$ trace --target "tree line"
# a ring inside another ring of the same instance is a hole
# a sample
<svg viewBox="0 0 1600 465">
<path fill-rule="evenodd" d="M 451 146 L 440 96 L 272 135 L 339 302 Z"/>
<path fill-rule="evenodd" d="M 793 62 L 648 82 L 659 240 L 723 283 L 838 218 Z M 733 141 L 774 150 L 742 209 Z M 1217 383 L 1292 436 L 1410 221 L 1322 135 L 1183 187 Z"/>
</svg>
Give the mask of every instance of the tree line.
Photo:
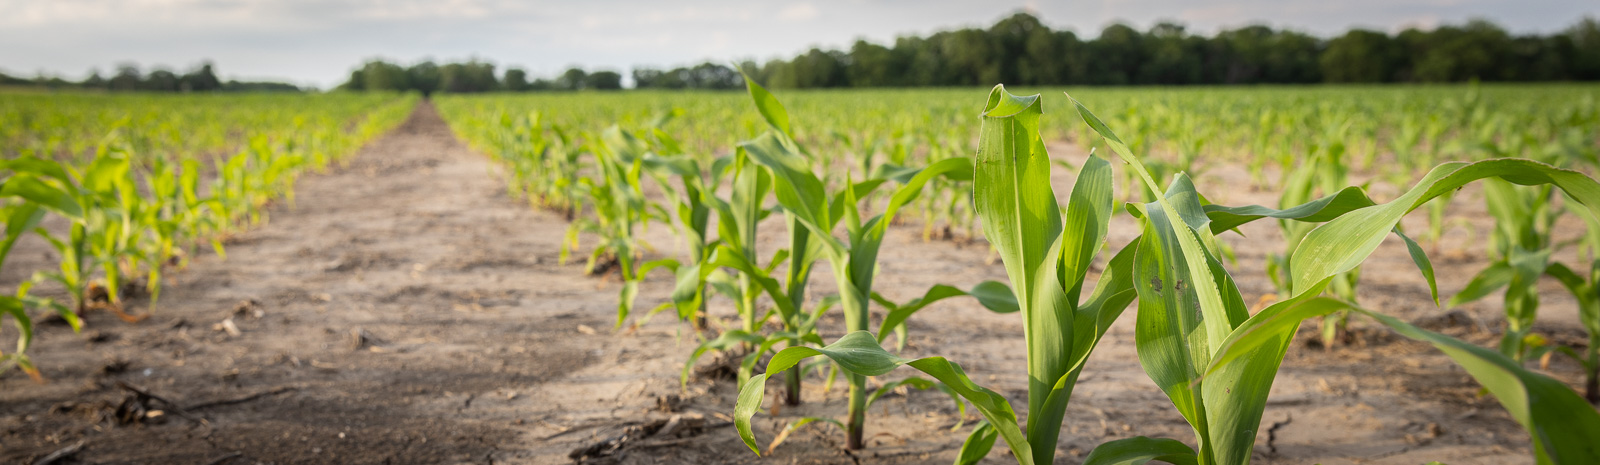
<svg viewBox="0 0 1600 465">
<path fill-rule="evenodd" d="M 1106 27 L 1094 38 L 1081 37 L 1071 30 L 1052 30 L 1031 14 L 1018 13 L 984 29 L 973 28 L 941 32 L 925 37 L 900 37 L 891 46 L 857 40 L 848 50 L 812 49 L 791 59 L 770 61 L 760 66 L 760 76 L 773 87 L 966 86 L 1000 82 L 1027 85 L 1188 85 L 1423 82 L 1600 80 L 1600 23 L 1589 17 L 1558 33 L 1547 35 L 1513 35 L 1485 19 L 1427 30 L 1412 28 L 1393 34 L 1358 28 L 1325 40 L 1300 32 L 1255 25 L 1225 30 L 1209 37 L 1189 33 L 1183 25 L 1163 21 L 1143 32 L 1121 23 Z"/>
<path fill-rule="evenodd" d="M 1081 36 L 1070 30 L 1053 30 L 1029 13 L 1016 13 L 987 28 L 969 28 L 901 38 L 888 45 L 859 40 L 847 50 L 813 48 L 792 58 L 737 64 L 759 81 L 776 88 L 967 86 L 1000 83 L 1027 85 L 1201 85 L 1341 83 L 1413 83 L 1481 81 L 1600 81 L 1600 22 L 1588 17 L 1559 32 L 1547 35 L 1514 35 L 1490 21 L 1478 20 L 1426 30 L 1411 28 L 1394 34 L 1358 28 L 1327 40 L 1291 30 L 1254 25 L 1224 30 L 1210 37 L 1189 33 L 1184 25 L 1164 21 L 1142 31 L 1125 24 L 1111 24 L 1094 37 Z M 522 68 L 510 68 L 497 80 L 493 64 L 475 60 L 438 66 L 429 60 L 409 67 L 374 60 L 355 70 L 341 88 L 459 92 L 622 89 L 621 75 L 613 71 L 587 71 L 574 67 L 552 78 L 531 79 Z M 740 74 L 730 67 L 711 62 L 672 69 L 641 67 L 630 71 L 635 89 L 742 89 Z"/>
<path fill-rule="evenodd" d="M 170 92 L 251 91 L 278 91 L 297 92 L 303 90 L 294 85 L 278 82 L 264 82 L 231 80 L 223 81 L 216 74 L 213 63 L 204 61 L 187 72 L 180 74 L 162 66 L 155 67 L 148 73 L 143 72 L 137 64 L 127 63 L 118 65 L 114 74 L 109 77 L 102 76 L 99 70 L 91 70 L 90 75 L 82 81 L 73 81 L 54 76 L 38 76 L 31 79 L 12 76 L 0 73 L 0 85 L 11 86 L 40 87 L 52 89 L 81 89 L 113 91 Z"/>
<path fill-rule="evenodd" d="M 439 65 L 429 59 L 406 67 L 380 59 L 369 61 L 351 72 L 350 77 L 337 89 L 357 91 L 368 90 L 416 91 L 428 94 L 433 92 L 462 93 L 498 91 L 514 91 L 578 90 L 585 89 L 611 90 L 622 88 L 622 75 L 612 71 L 587 72 L 578 68 L 573 68 L 552 79 L 541 78 L 530 81 L 527 72 L 520 68 L 508 68 L 502 76 L 497 77 L 494 64 L 477 60 Z"/>
</svg>

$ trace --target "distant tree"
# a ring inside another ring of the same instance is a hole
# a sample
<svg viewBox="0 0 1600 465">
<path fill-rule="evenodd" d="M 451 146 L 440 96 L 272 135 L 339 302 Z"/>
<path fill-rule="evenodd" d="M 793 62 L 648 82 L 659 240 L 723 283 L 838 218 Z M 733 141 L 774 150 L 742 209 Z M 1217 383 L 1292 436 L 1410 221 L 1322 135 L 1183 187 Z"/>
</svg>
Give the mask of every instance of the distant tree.
<svg viewBox="0 0 1600 465">
<path fill-rule="evenodd" d="M 1306 34 L 1292 31 L 1278 31 L 1273 37 L 1263 74 L 1264 82 L 1287 83 L 1313 83 L 1322 81 L 1321 71 L 1318 57 L 1322 50 L 1321 40 Z"/>
<path fill-rule="evenodd" d="M 814 48 L 807 53 L 796 58 L 792 63 L 795 82 L 793 86 L 801 88 L 815 88 L 840 87 L 848 85 L 849 79 L 846 70 L 847 55 L 839 51 L 824 51 Z"/>
<path fill-rule="evenodd" d="M 936 35 L 935 43 L 945 60 L 947 85 L 957 85 L 972 86 L 1002 82 L 1001 67 L 996 45 L 987 32 L 980 29 L 962 29 L 943 34 Z"/>
<path fill-rule="evenodd" d="M 863 40 L 857 40 L 849 52 L 849 64 L 847 71 L 849 85 L 855 87 L 880 87 L 901 85 L 900 78 L 905 74 L 908 63 L 890 49 L 881 45 L 869 43 Z"/>
<path fill-rule="evenodd" d="M 430 60 L 424 60 L 413 65 L 405 70 L 406 88 L 422 92 L 425 96 L 437 91 L 442 90 L 443 74 L 439 66 Z"/>
<path fill-rule="evenodd" d="M 33 85 L 30 80 L 8 75 L 0 72 L 0 85 L 14 86 L 19 84 L 20 86 Z"/>
<path fill-rule="evenodd" d="M 1473 20 L 1463 26 L 1442 26 L 1430 32 L 1410 35 L 1410 45 L 1416 59 L 1412 71 L 1414 79 L 1423 82 L 1440 82 L 1463 81 L 1471 79 L 1498 80 L 1502 78 L 1501 64 L 1506 63 L 1511 38 L 1504 30 L 1487 21 Z"/>
<path fill-rule="evenodd" d="M 906 75 L 899 80 L 902 85 L 918 86 L 949 85 L 950 79 L 946 77 L 949 73 L 947 69 L 946 62 L 937 46 L 938 41 L 932 38 L 908 37 L 901 37 L 896 40 L 894 52 L 908 62 Z M 934 37 L 943 37 L 939 35 L 948 33 L 939 33 Z"/>
<path fill-rule="evenodd" d="M 1530 36 L 1513 37 L 1506 51 L 1508 67 L 1502 70 L 1502 79 L 1514 81 L 1548 81 L 1573 79 L 1569 67 L 1572 54 L 1570 39 L 1560 35 L 1550 37 Z"/>
<path fill-rule="evenodd" d="M 367 62 L 360 73 L 363 80 L 362 89 L 372 91 L 400 91 L 409 90 L 413 88 L 410 82 L 409 72 L 398 65 L 380 60 L 375 60 Z"/>
<path fill-rule="evenodd" d="M 974 86 L 998 83 L 1026 85 L 1156 85 L 1351 82 L 1458 82 L 1470 79 L 1536 81 L 1600 78 L 1600 23 L 1588 17 L 1558 34 L 1514 36 L 1490 22 L 1479 20 L 1427 30 L 1410 29 L 1394 34 L 1357 28 L 1326 40 L 1298 31 L 1253 25 L 1224 30 L 1210 36 L 1195 35 L 1178 22 L 1159 22 L 1144 32 L 1123 24 L 1111 24 L 1092 37 L 1050 27 L 1031 13 L 1017 12 L 986 27 L 940 31 L 930 35 L 897 37 L 891 46 L 857 39 L 846 50 L 813 48 L 794 56 L 736 65 L 756 81 L 773 88 L 877 87 L 888 86 Z M 396 76 L 393 65 L 376 60 L 351 73 L 351 79 L 339 88 L 351 90 L 441 89 L 451 92 L 473 92 L 494 89 L 567 90 L 620 88 L 621 74 L 605 71 L 591 73 L 575 66 L 556 76 L 532 80 L 524 73 L 506 72 L 504 82 L 496 81 L 492 66 L 475 60 L 434 67 L 431 62 L 420 63 Z M 636 67 L 630 73 L 635 89 L 742 89 L 742 77 L 725 64 L 710 62 L 672 68 Z M 114 77 L 105 85 L 126 87 L 128 80 Z M 135 70 L 133 83 L 146 84 Z M 431 80 L 424 69 L 438 70 Z"/>
<path fill-rule="evenodd" d="M 1587 17 L 1582 20 L 1561 34 L 1570 50 L 1568 56 L 1570 73 L 1573 79 L 1586 80 L 1600 80 L 1600 51 L 1600 26 L 1600 22 L 1592 17 Z"/>
<path fill-rule="evenodd" d="M 585 75 L 584 88 L 598 90 L 618 90 L 622 88 L 621 83 L 621 74 L 613 71 L 599 71 Z"/>
<path fill-rule="evenodd" d="M 633 79 L 635 89 L 642 89 L 657 88 L 661 83 L 661 78 L 665 73 L 659 69 L 649 68 L 636 68 L 631 71 L 631 76 Z"/>
<path fill-rule="evenodd" d="M 1135 82 L 1142 84 L 1153 84 L 1174 85 L 1199 83 L 1202 71 L 1200 50 L 1203 42 L 1196 40 L 1186 32 L 1186 28 L 1179 24 L 1168 22 L 1160 22 L 1152 27 L 1142 42 L 1146 59 L 1135 76 Z"/>
<path fill-rule="evenodd" d="M 1388 82 L 1394 80 L 1401 63 L 1402 50 L 1394 39 L 1384 33 L 1362 29 L 1352 29 L 1343 35 L 1330 41 L 1318 61 L 1326 82 L 1354 83 L 1365 83 Z"/>
<path fill-rule="evenodd" d="M 1129 26 L 1119 23 L 1106 27 L 1097 39 L 1090 44 L 1090 55 L 1095 58 L 1090 67 L 1089 80 L 1092 84 L 1115 85 L 1133 84 L 1139 73 L 1139 67 L 1145 60 L 1142 34 Z"/>
<path fill-rule="evenodd" d="M 496 76 L 493 64 L 473 60 L 465 63 L 453 63 L 447 64 L 440 68 L 440 90 L 444 92 L 457 93 L 464 93 L 485 92 L 497 90 L 500 86 Z"/>
<path fill-rule="evenodd" d="M 1031 40 L 1037 40 L 1036 35 L 1042 34 L 1048 41 L 1049 29 L 1037 17 L 1025 12 L 1019 12 L 994 24 L 988 31 L 994 56 L 991 61 L 998 82 L 1006 82 L 1022 84 L 1038 84 L 1049 80 L 1050 71 L 1040 72 L 1039 66 L 1051 66 L 1035 61 L 1028 53 Z M 1049 61 L 1059 63 L 1059 57 Z"/>
<path fill-rule="evenodd" d="M 743 87 L 742 78 L 733 68 L 714 63 L 707 62 L 691 67 L 683 67 L 664 71 L 652 68 L 636 68 L 631 72 L 635 88 L 644 89 L 734 89 Z M 594 80 L 596 75 L 591 74 L 587 79 Z"/>
<path fill-rule="evenodd" d="M 571 67 L 555 79 L 555 88 L 562 90 L 581 90 L 587 81 L 587 72 L 578 67 Z"/>
<path fill-rule="evenodd" d="M 91 69 L 89 75 L 81 84 L 82 87 L 90 89 L 103 89 L 107 87 L 107 82 L 101 75 L 99 69 Z"/>
<path fill-rule="evenodd" d="M 531 86 L 527 79 L 526 71 L 520 68 L 510 68 L 505 71 L 503 79 L 503 84 L 504 90 L 514 92 L 522 92 L 530 90 Z"/>
<path fill-rule="evenodd" d="M 691 68 L 676 70 L 684 75 L 683 79 L 689 88 L 719 90 L 738 89 L 743 88 L 742 78 L 737 71 L 730 67 L 710 62 L 706 62 Z"/>
<path fill-rule="evenodd" d="M 792 88 L 797 87 L 795 74 L 793 65 L 788 61 L 780 59 L 767 61 L 763 66 L 760 72 L 762 84 L 775 88 Z"/>
<path fill-rule="evenodd" d="M 143 77 L 138 65 L 131 63 L 118 64 L 116 74 L 108 81 L 108 89 L 115 91 L 134 91 L 139 90 L 142 84 Z"/>
<path fill-rule="evenodd" d="M 200 67 L 186 74 L 181 78 L 180 89 L 184 91 L 205 92 L 220 90 L 222 87 L 222 83 L 217 77 L 214 72 L 212 63 L 208 62 L 203 62 Z"/>
<path fill-rule="evenodd" d="M 139 90 L 161 92 L 175 92 L 180 90 L 181 81 L 180 77 L 170 70 L 162 68 L 158 68 L 147 75 Z"/>
</svg>

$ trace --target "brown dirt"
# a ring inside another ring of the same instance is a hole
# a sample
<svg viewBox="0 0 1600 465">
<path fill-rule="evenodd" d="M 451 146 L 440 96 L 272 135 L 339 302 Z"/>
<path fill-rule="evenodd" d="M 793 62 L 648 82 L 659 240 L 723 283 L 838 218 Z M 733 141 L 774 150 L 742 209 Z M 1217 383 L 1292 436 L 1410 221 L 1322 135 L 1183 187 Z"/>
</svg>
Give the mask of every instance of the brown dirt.
<svg viewBox="0 0 1600 465">
<path fill-rule="evenodd" d="M 154 318 L 130 326 L 101 311 L 88 315 L 84 335 L 46 325 L 31 352 L 51 383 L 40 385 L 15 374 L 0 379 L 0 461 L 23 464 L 82 441 L 81 450 L 57 463 L 342 463 L 569 463 L 572 450 L 589 449 L 592 463 L 950 463 L 967 429 L 952 433 L 958 413 L 943 393 L 914 391 L 886 397 L 870 412 L 867 449 L 853 454 L 841 450 L 842 433 L 828 425 L 799 430 L 765 460 L 749 454 L 726 421 L 736 395 L 732 380 L 697 377 L 680 391 L 677 372 L 695 344 L 692 334 L 665 316 L 639 328 L 613 333 L 616 281 L 583 276 L 581 263 L 557 263 L 565 221 L 506 197 L 492 162 L 464 148 L 426 103 L 401 128 L 367 147 L 346 168 L 300 181 L 296 208 L 273 207 L 270 223 L 234 239 L 226 262 L 205 256 L 175 278 Z M 1283 365 L 1256 444 L 1256 463 L 1412 463 L 1493 464 L 1530 462 L 1527 435 L 1462 370 L 1425 345 L 1402 340 L 1358 320 L 1356 344 L 1327 351 L 1297 342 Z M 1077 463 L 1097 443 L 1138 434 L 1193 441 L 1187 426 L 1142 372 L 1133 349 L 1132 309 L 1112 330 L 1085 370 L 1063 428 L 1058 463 Z M 974 379 L 1020 402 L 1026 395 L 1020 318 L 987 313 L 969 300 L 939 302 L 911 321 L 907 356 L 942 354 L 962 364 Z M 903 301 L 940 282 L 962 287 L 1006 276 L 982 244 L 922 243 L 919 226 L 894 229 L 883 252 L 878 291 Z M 1368 306 L 1413 319 L 1438 316 L 1401 245 L 1386 244 L 1365 269 L 1362 299 Z M 1271 288 L 1262 275 L 1265 248 L 1278 248 L 1274 225 L 1264 222 L 1226 240 L 1239 252 L 1233 272 L 1250 302 Z M 803 405 L 756 417 L 757 436 L 764 444 L 794 417 L 841 415 L 844 391 L 823 392 L 820 378 L 811 378 Z M 1472 238 L 1453 230 L 1436 259 L 1446 297 L 1484 265 Z M 1495 340 L 1476 323 L 1496 327 L 1497 303 L 1467 305 L 1464 320 L 1439 319 L 1442 330 L 1485 345 Z M 1269 193 L 1217 187 L 1241 185 L 1239 171 L 1217 168 L 1201 180 L 1213 199 L 1232 204 L 1272 202 Z M 42 246 L 23 242 L 0 280 L 11 285 L 50 262 Z M 1571 300 L 1547 299 L 1545 331 L 1575 338 Z M 644 285 L 639 306 L 648 309 L 670 292 L 670 283 L 660 277 Z M 1469 190 L 1455 201 L 1470 223 L 1484 224 L 1480 199 Z M 644 236 L 671 256 L 676 240 L 659 225 Z M 781 224 L 772 222 L 763 236 L 764 251 L 779 248 Z M 1575 366 L 1558 358 L 1550 372 L 1575 385 Z M 831 276 L 819 267 L 812 296 L 833 293 Z M 1113 225 L 1113 244 L 1132 239 L 1126 218 Z M 142 408 L 146 419 L 122 425 L 114 418 Z M 731 320 L 727 302 L 713 302 L 714 316 Z M 1000 446 L 984 463 L 1010 462 Z M 1064 195 L 1072 175 L 1058 175 L 1057 192 Z M 213 329 L 230 318 L 240 334 Z M 120 383 L 171 402 L 139 396 Z"/>
</svg>

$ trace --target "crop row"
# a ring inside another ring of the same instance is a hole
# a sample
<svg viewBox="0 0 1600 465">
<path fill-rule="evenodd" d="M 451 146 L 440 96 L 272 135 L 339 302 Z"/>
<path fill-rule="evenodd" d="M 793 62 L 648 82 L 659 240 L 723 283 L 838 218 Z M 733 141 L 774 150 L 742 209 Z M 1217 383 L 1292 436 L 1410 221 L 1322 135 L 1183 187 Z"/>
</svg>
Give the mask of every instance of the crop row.
<svg viewBox="0 0 1600 465">
<path fill-rule="evenodd" d="M 224 238 L 263 221 L 263 206 L 281 197 L 292 205 L 294 181 L 306 170 L 320 170 L 354 153 L 366 141 L 393 128 L 408 115 L 416 99 L 399 96 L 206 96 L 186 97 L 8 94 L 0 98 L 0 137 L 5 143 L 5 158 L 0 164 L 0 219 L 5 225 L 0 244 L 0 266 L 19 239 L 30 234 L 43 238 L 54 251 L 55 269 L 37 270 L 10 294 L 0 298 L 0 319 L 10 316 L 19 332 L 16 351 L 0 353 L 0 372 L 15 364 L 37 380 L 41 377 L 25 353 L 33 338 L 31 311 L 52 311 L 78 330 L 82 312 L 102 307 L 129 321 L 138 321 L 155 309 L 165 273 L 184 268 L 202 244 L 210 244 L 218 256 L 225 256 Z M 125 310 L 123 294 L 134 291 L 149 292 L 149 311 L 138 317 Z M 58 285 L 70 301 L 63 303 L 29 294 L 34 285 Z"/>
<path fill-rule="evenodd" d="M 1440 349 L 1480 382 L 1529 432 L 1540 463 L 1591 463 L 1599 459 L 1600 415 L 1567 385 L 1524 367 L 1526 358 L 1555 350 L 1579 359 L 1593 387 L 1600 306 L 1594 294 L 1600 270 L 1600 185 L 1594 181 L 1597 117 L 1594 90 L 1585 87 L 1211 90 L 1187 94 L 1156 90 L 1093 92 L 1096 101 L 1122 104 L 1103 121 L 1076 100 L 1062 99 L 1086 124 L 1071 130 L 1042 125 L 1043 96 L 1016 96 L 997 86 L 982 104 L 964 91 L 796 93 L 789 108 L 752 81 L 740 111 L 722 94 L 443 98 L 439 107 L 458 135 L 506 165 L 511 193 L 569 216 L 572 243 L 584 232 L 595 236 L 585 271 L 621 275 L 617 324 L 632 318 L 639 283 L 654 270 L 668 270 L 675 284 L 670 299 L 646 314 L 670 310 L 688 325 L 705 328 L 707 301 L 717 294 L 730 300 L 740 322 L 703 341 L 683 370 L 712 349 L 742 354 L 736 424 L 743 440 L 759 454 L 749 419 L 760 409 L 769 375 L 785 379 L 784 403 L 796 404 L 808 373 L 843 374 L 850 394 L 845 418 L 797 418 L 787 430 L 818 422 L 841 426 L 851 449 L 863 446 L 864 415 L 879 395 L 899 386 L 941 390 L 984 416 L 963 446 L 957 463 L 975 463 L 1002 439 L 1019 463 L 1051 463 L 1074 385 L 1106 328 L 1137 301 L 1136 347 L 1142 367 L 1194 429 L 1197 448 L 1169 439 L 1137 437 L 1107 442 L 1090 453 L 1085 463 L 1248 463 L 1268 393 L 1292 338 L 1304 320 L 1321 317 L 1325 338 L 1337 333 L 1350 316 L 1362 316 Z M 1360 266 L 1390 234 L 1404 242 L 1436 302 L 1440 301 L 1427 251 L 1399 225 L 1404 216 L 1427 205 L 1436 243 L 1448 199 L 1459 187 L 1481 181 L 1495 219 L 1490 267 L 1450 301 L 1460 304 L 1506 287 L 1508 326 L 1500 351 L 1484 349 L 1363 307 L 1355 298 Z M 1005 397 L 970 380 L 958 364 L 940 357 L 902 358 L 906 320 L 934 301 L 967 296 L 996 312 L 1020 314 L 1028 350 L 1028 400 L 1022 417 Z M 937 213 L 958 230 L 978 228 L 1004 264 L 1011 283 L 985 282 L 969 289 L 937 284 L 916 300 L 895 303 L 873 291 L 879 248 L 896 216 L 921 212 L 928 227 Z M 1227 269 L 1232 252 L 1217 236 L 1264 218 L 1277 221 L 1288 243 L 1268 264 L 1279 299 L 1252 314 Z M 1531 333 L 1540 275 L 1554 276 L 1576 296 L 1590 344 L 1558 348 Z M 1261 186 L 1282 193 L 1275 207 L 1212 205 L 1189 177 L 1216 162 L 1249 163 Z M 683 256 L 646 261 L 637 231 L 652 223 L 669 224 L 688 245 Z M 1119 250 L 1104 251 L 1112 217 L 1126 213 L 1137 221 L 1140 237 Z M 757 251 L 756 230 L 768 216 L 781 217 L 786 248 Z M 1554 220 L 1565 213 L 1581 218 L 1589 230 L 1577 244 L 1552 240 Z M 837 294 L 808 299 L 806 283 L 819 260 L 831 268 Z M 1064 139 L 1095 150 L 1077 167 L 1048 156 L 1052 142 Z M 1350 181 L 1359 171 L 1400 191 L 1383 203 Z M 1064 164 L 1078 175 L 1063 205 L 1052 189 L 1050 172 Z M 843 337 L 825 342 L 817 325 L 835 307 L 844 319 Z M 922 372 L 868 391 L 866 380 L 902 366 Z M 1552 251 L 1574 245 L 1591 265 L 1571 267 L 1551 259 Z M 1090 264 L 1109 251 L 1096 283 L 1088 282 Z M 875 329 L 867 315 L 874 302 L 886 312 Z"/>
</svg>

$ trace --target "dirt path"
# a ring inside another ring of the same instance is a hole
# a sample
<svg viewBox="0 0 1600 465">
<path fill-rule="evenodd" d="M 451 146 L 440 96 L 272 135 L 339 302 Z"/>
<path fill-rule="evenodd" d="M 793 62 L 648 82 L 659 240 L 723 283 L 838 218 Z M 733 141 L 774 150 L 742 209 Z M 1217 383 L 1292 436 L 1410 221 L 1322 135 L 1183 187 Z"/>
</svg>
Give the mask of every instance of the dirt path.
<svg viewBox="0 0 1600 465">
<path fill-rule="evenodd" d="M 591 463 L 757 463 L 726 422 L 735 391 L 730 377 L 697 376 L 681 391 L 677 375 L 694 342 L 666 317 L 620 335 L 612 335 L 616 282 L 583 276 L 579 264 L 557 264 L 566 222 L 508 198 L 489 161 L 458 143 L 430 105 L 423 104 L 401 128 L 364 149 L 347 167 L 300 181 L 296 208 L 273 207 L 270 223 L 233 240 L 225 262 L 207 256 L 177 277 L 155 318 L 130 326 L 101 313 L 88 315 L 89 330 L 79 336 L 62 327 L 45 327 L 32 353 L 52 382 L 41 386 L 14 375 L 0 379 L 0 462 L 27 462 L 82 441 L 82 448 L 61 463 L 288 463 L 569 463 L 569 452 L 586 447 Z M 1296 344 L 1285 363 L 1259 435 L 1256 463 L 1527 463 L 1527 438 L 1491 399 L 1480 398 L 1466 374 L 1425 346 L 1397 340 L 1379 330 L 1361 340 L 1363 347 L 1326 352 Z M 1060 444 L 1062 463 L 1077 463 L 1096 443 L 1137 434 L 1190 440 L 1187 427 L 1140 369 L 1133 349 L 1131 309 L 1093 357 L 1078 388 Z M 968 429 L 949 431 L 961 418 L 942 393 L 913 391 L 888 396 L 872 409 L 866 452 L 842 453 L 839 431 L 826 426 L 801 429 L 762 463 L 949 463 Z M 991 315 L 969 301 L 953 300 L 929 308 L 911 322 L 907 356 L 939 354 L 961 363 L 975 379 L 1015 399 L 1026 398 L 1019 319 L 1014 315 Z M 908 300 L 936 282 L 966 287 L 985 279 L 1006 279 L 981 246 L 920 242 L 918 228 L 899 228 L 885 245 L 879 290 L 895 300 Z M 789 419 L 842 413 L 842 389 L 825 393 L 812 378 L 804 406 L 757 417 L 757 435 L 765 445 Z M 1378 281 L 1374 305 L 1411 317 L 1427 316 L 1425 288 Z M 1242 246 L 1240 274 L 1259 275 L 1263 253 Z M 669 291 L 657 278 L 644 285 L 640 306 L 649 309 Z M 1375 269 L 1410 264 L 1403 251 L 1386 246 Z M 674 241 L 662 226 L 645 236 L 668 256 Z M 114 419 L 140 407 L 163 412 L 126 425 Z M 1267 291 L 1265 280 L 1239 278 L 1249 300 Z M 812 278 L 815 296 L 831 293 L 832 278 L 823 272 Z M 1444 327 L 1481 343 L 1493 338 L 1462 325 Z M 775 223 L 762 238 L 775 251 L 782 228 Z M 167 399 L 186 409 L 143 398 L 118 383 Z M 23 273 L 8 268 L 0 280 L 12 284 Z M 16 253 L 46 262 L 38 248 Z M 236 336 L 220 328 L 226 319 L 239 329 Z M 1011 460 L 997 451 L 986 464 Z M 1253 238 L 1273 237 L 1270 225 Z M 1475 310 L 1481 319 L 1499 310 Z"/>
</svg>

